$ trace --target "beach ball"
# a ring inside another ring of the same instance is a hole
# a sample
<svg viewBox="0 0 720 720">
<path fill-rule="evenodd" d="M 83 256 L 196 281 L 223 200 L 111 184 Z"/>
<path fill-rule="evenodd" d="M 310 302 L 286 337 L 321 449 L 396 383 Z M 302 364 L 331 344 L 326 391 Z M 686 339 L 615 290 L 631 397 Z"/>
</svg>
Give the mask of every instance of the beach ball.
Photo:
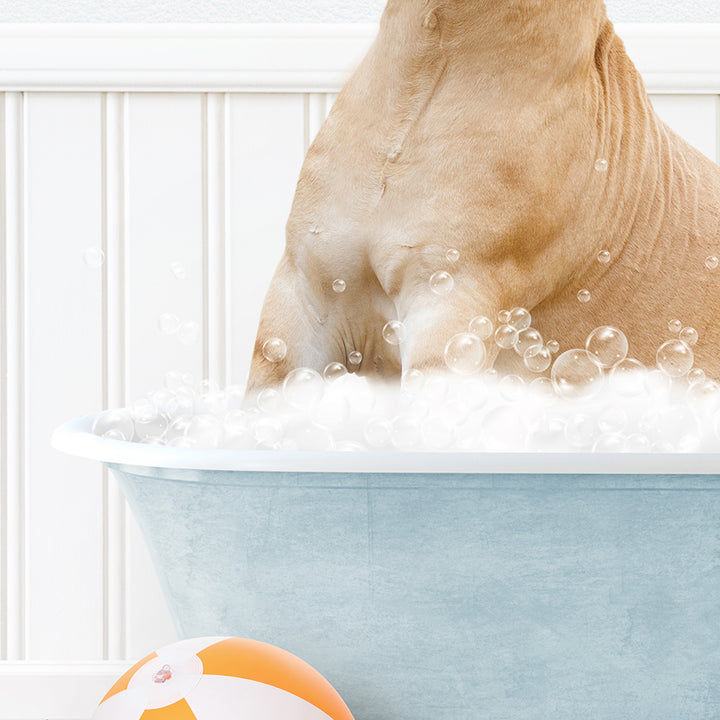
<svg viewBox="0 0 720 720">
<path fill-rule="evenodd" d="M 353 720 L 351 713 L 339 695 L 323 676 L 300 658 L 275 646 L 249 639 L 214 637 L 183 640 L 150 654 L 125 673 L 114 685 L 97 708 L 93 720 Z"/>
</svg>

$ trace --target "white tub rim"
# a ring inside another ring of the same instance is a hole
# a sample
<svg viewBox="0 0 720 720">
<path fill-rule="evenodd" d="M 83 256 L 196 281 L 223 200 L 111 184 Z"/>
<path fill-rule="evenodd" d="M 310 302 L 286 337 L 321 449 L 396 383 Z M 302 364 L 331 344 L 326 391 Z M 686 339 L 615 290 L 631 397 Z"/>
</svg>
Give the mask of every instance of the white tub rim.
<svg viewBox="0 0 720 720">
<path fill-rule="evenodd" d="M 121 465 L 193 470 L 326 473 L 423 474 L 573 474 L 596 475 L 607 474 L 630 475 L 720 475 L 720 453 L 593 453 L 577 452 L 555 453 L 523 452 L 409 452 L 387 451 L 345 452 L 277 451 L 183 448 L 125 442 L 100 437 L 92 433 L 93 422 L 100 413 L 92 413 L 67 422 L 56 429 L 50 441 L 55 449 L 74 456 Z"/>
</svg>

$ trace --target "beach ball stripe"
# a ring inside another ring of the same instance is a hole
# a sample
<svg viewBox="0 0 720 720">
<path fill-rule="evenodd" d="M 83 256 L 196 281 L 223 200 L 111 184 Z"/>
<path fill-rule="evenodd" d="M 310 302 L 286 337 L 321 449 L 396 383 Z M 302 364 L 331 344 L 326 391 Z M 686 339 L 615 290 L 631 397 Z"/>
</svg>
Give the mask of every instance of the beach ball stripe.
<svg viewBox="0 0 720 720">
<path fill-rule="evenodd" d="M 239 720 L 353 720 L 351 713 L 329 682 L 314 668 L 290 653 L 268 644 L 252 640 L 236 638 L 196 638 L 178 642 L 149 655 L 134 666 L 116 682 L 96 710 L 93 720 Z"/>
</svg>

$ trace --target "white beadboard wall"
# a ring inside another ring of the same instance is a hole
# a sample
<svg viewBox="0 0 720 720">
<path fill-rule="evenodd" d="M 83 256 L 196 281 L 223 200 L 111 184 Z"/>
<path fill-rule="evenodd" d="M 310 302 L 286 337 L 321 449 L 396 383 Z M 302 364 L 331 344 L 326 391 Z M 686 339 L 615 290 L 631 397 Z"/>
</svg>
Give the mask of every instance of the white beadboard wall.
<svg viewBox="0 0 720 720">
<path fill-rule="evenodd" d="M 143 542 L 112 477 L 92 462 L 66 457 L 49 448 L 52 428 L 70 418 L 105 407 L 120 405 L 161 386 L 165 370 L 178 369 L 225 383 L 243 383 L 264 293 L 284 244 L 284 227 L 303 156 L 348 72 L 371 43 L 374 26 L 70 26 L 0 25 L 0 720 L 79 720 L 88 716 L 111 683 L 131 661 L 176 637 Z M 619 27 L 663 118 L 710 157 L 720 160 L 720 25 Z M 186 345 L 158 330 L 158 318 L 167 311 L 201 326 L 198 342 Z M 106 262 L 91 268 L 82 259 L 87 248 L 102 248 Z M 188 277 L 179 281 L 170 270 L 173 261 L 185 266 Z"/>
</svg>

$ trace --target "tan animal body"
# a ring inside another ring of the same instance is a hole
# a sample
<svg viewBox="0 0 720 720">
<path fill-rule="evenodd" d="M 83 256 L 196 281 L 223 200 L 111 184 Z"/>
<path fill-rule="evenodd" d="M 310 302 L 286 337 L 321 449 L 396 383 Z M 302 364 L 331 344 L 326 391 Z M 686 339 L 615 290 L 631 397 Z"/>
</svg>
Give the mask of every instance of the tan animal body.
<svg viewBox="0 0 720 720">
<path fill-rule="evenodd" d="M 332 360 L 346 364 L 351 351 L 363 353 L 359 373 L 389 378 L 411 368 L 442 368 L 444 347 L 452 335 L 466 330 L 470 318 L 520 306 L 532 311 L 533 324 L 545 337 L 560 340 L 562 350 L 584 346 L 586 335 L 598 325 L 613 324 L 628 335 L 631 356 L 653 365 L 657 347 L 669 337 L 667 322 L 675 317 L 697 329 L 696 366 L 720 377 L 720 272 L 706 268 L 705 258 L 720 254 L 720 168 L 667 128 L 655 114 L 638 73 L 607 18 L 603 0 L 389 0 L 376 41 L 339 96 L 305 159 L 288 223 L 286 249 L 267 294 L 254 351 L 249 390 L 280 381 L 295 366 L 321 370 Z M 382 326 L 395 317 L 405 323 L 406 338 L 399 348 L 383 341 Z M 270 336 L 284 339 L 288 354 L 280 363 L 267 362 L 260 348 Z M 430 290 L 429 279 L 438 270 L 453 275 L 453 291 L 439 296 Z M 488 363 L 511 369 L 514 355 L 488 343 Z M 344 293 L 332 289 L 336 278 L 345 281 Z M 577 301 L 580 289 L 591 293 L 587 303 Z M 609 250 L 611 260 L 603 265 L 596 256 Z M 446 257 L 449 249 L 460 252 L 456 262 Z"/>
</svg>

